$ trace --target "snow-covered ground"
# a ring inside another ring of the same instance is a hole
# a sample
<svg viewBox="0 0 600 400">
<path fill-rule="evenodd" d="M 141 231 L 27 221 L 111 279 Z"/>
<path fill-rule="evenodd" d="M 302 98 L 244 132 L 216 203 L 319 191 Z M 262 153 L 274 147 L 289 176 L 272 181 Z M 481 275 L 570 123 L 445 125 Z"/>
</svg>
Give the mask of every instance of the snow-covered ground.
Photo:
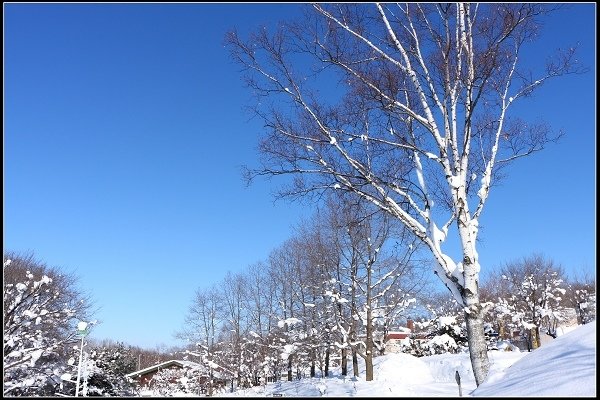
<svg viewBox="0 0 600 400">
<path fill-rule="evenodd" d="M 596 396 L 596 322 L 581 326 L 534 351 L 523 358 L 504 371 L 500 371 L 487 379 L 472 395 L 479 396 Z"/>
<path fill-rule="evenodd" d="M 347 397 L 351 396 L 366 397 L 404 396 L 427 397 L 459 397 L 459 392 L 455 376 L 457 370 L 460 374 L 463 396 L 596 396 L 596 322 L 575 329 L 532 353 L 491 351 L 489 355 L 492 366 L 487 380 L 477 390 L 473 377 L 468 354 L 453 355 L 449 354 L 418 358 L 405 354 L 388 354 L 374 360 L 374 381 L 368 383 L 362 378 L 345 378 L 335 370 L 332 377 L 325 379 L 315 378 L 289 382 L 283 381 L 232 393 L 221 393 L 221 397 L 270 397 L 274 396 L 297 397 L 322 396 L 327 397 Z M 364 363 L 361 367 L 361 377 L 364 377 Z"/>
</svg>

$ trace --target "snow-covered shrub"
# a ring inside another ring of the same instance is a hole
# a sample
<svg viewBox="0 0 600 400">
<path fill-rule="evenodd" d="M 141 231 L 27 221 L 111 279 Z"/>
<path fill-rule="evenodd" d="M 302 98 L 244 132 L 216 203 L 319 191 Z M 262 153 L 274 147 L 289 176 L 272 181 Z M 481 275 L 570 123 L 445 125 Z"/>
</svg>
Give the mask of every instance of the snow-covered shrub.
<svg viewBox="0 0 600 400">
<path fill-rule="evenodd" d="M 403 345 L 401 350 L 416 356 L 424 356 L 447 353 L 457 353 L 463 350 L 467 345 L 467 336 L 463 310 L 459 307 L 454 299 L 444 294 L 441 294 L 433 298 L 434 305 L 428 304 L 426 307 L 429 313 L 429 317 L 423 318 L 419 321 L 414 322 L 416 330 L 411 336 Z"/>
<path fill-rule="evenodd" d="M 120 396 L 124 396 L 131 395 L 134 390 L 132 384 L 125 375 L 136 370 L 136 360 L 132 353 L 131 348 L 127 347 L 122 343 L 118 343 L 113 346 L 107 346 L 91 349 L 89 356 L 90 363 L 93 363 L 92 372 L 87 383 L 88 388 L 92 388 L 103 395 Z"/>
</svg>

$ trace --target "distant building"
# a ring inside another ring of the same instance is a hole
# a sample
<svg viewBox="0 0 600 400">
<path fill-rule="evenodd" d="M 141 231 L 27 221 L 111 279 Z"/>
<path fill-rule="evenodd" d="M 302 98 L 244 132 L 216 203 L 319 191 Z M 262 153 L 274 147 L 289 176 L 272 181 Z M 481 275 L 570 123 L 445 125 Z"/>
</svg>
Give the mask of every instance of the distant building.
<svg viewBox="0 0 600 400">
<path fill-rule="evenodd" d="M 396 330 L 390 331 L 386 334 L 384 344 L 385 342 L 385 353 L 401 353 L 402 345 L 404 344 L 408 345 L 409 339 L 418 340 L 426 340 L 425 334 L 414 332 L 414 321 L 408 318 L 406 327 L 400 327 Z"/>
<path fill-rule="evenodd" d="M 177 360 L 169 360 L 134 372 L 126 375 L 126 377 L 130 378 L 138 383 L 142 387 L 147 387 L 151 386 L 151 380 L 155 374 L 162 370 L 169 369 L 181 369 L 187 367 L 200 367 L 201 365 L 197 363 L 189 361 Z"/>
<path fill-rule="evenodd" d="M 137 382 L 141 396 L 151 396 L 155 387 L 155 381 L 153 381 L 154 376 L 161 371 L 169 369 L 178 369 L 189 368 L 193 369 L 191 377 L 195 382 L 200 394 L 210 392 L 211 380 L 210 374 L 212 373 L 212 388 L 215 389 L 226 387 L 228 383 L 232 383 L 231 379 L 227 380 L 224 376 L 224 369 L 214 363 L 212 372 L 205 365 L 190 361 L 178 360 L 170 360 L 133 372 L 125 376 Z M 179 378 L 174 375 L 172 378 L 168 378 L 170 383 L 176 383 Z"/>
</svg>

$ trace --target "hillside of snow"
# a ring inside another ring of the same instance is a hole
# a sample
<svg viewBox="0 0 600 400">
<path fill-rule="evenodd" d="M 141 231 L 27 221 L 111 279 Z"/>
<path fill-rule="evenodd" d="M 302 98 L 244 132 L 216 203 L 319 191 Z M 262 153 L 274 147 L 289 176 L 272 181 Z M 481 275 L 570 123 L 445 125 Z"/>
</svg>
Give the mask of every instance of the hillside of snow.
<svg viewBox="0 0 600 400">
<path fill-rule="evenodd" d="M 490 375 L 483 384 L 474 391 L 473 396 L 596 396 L 596 321 L 578 328 L 556 339 L 517 361 L 505 371 L 501 371 Z"/>
</svg>

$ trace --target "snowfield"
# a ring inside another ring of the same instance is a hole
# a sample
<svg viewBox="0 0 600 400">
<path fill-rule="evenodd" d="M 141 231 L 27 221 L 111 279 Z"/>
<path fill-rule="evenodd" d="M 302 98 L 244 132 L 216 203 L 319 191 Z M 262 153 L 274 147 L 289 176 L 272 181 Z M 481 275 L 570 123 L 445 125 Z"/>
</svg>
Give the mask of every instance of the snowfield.
<svg viewBox="0 0 600 400">
<path fill-rule="evenodd" d="M 505 371 L 501 371 L 490 376 L 473 394 L 479 396 L 596 396 L 596 322 L 594 322 L 581 326 L 524 357 Z"/>
<path fill-rule="evenodd" d="M 283 381 L 232 393 L 220 393 L 220 397 L 310 397 L 314 396 L 333 397 L 459 397 L 459 392 L 455 376 L 457 370 L 460 375 L 463 396 L 584 396 L 595 397 L 596 393 L 596 322 L 581 326 L 532 352 L 514 352 L 492 351 L 489 354 L 492 365 L 488 379 L 476 389 L 468 354 L 448 354 L 417 358 L 407 354 L 390 354 L 375 358 L 374 363 L 374 382 L 364 382 L 364 362 L 360 366 L 361 378 L 344 377 L 336 369 L 328 379 L 312 378 L 289 382 Z"/>
</svg>

